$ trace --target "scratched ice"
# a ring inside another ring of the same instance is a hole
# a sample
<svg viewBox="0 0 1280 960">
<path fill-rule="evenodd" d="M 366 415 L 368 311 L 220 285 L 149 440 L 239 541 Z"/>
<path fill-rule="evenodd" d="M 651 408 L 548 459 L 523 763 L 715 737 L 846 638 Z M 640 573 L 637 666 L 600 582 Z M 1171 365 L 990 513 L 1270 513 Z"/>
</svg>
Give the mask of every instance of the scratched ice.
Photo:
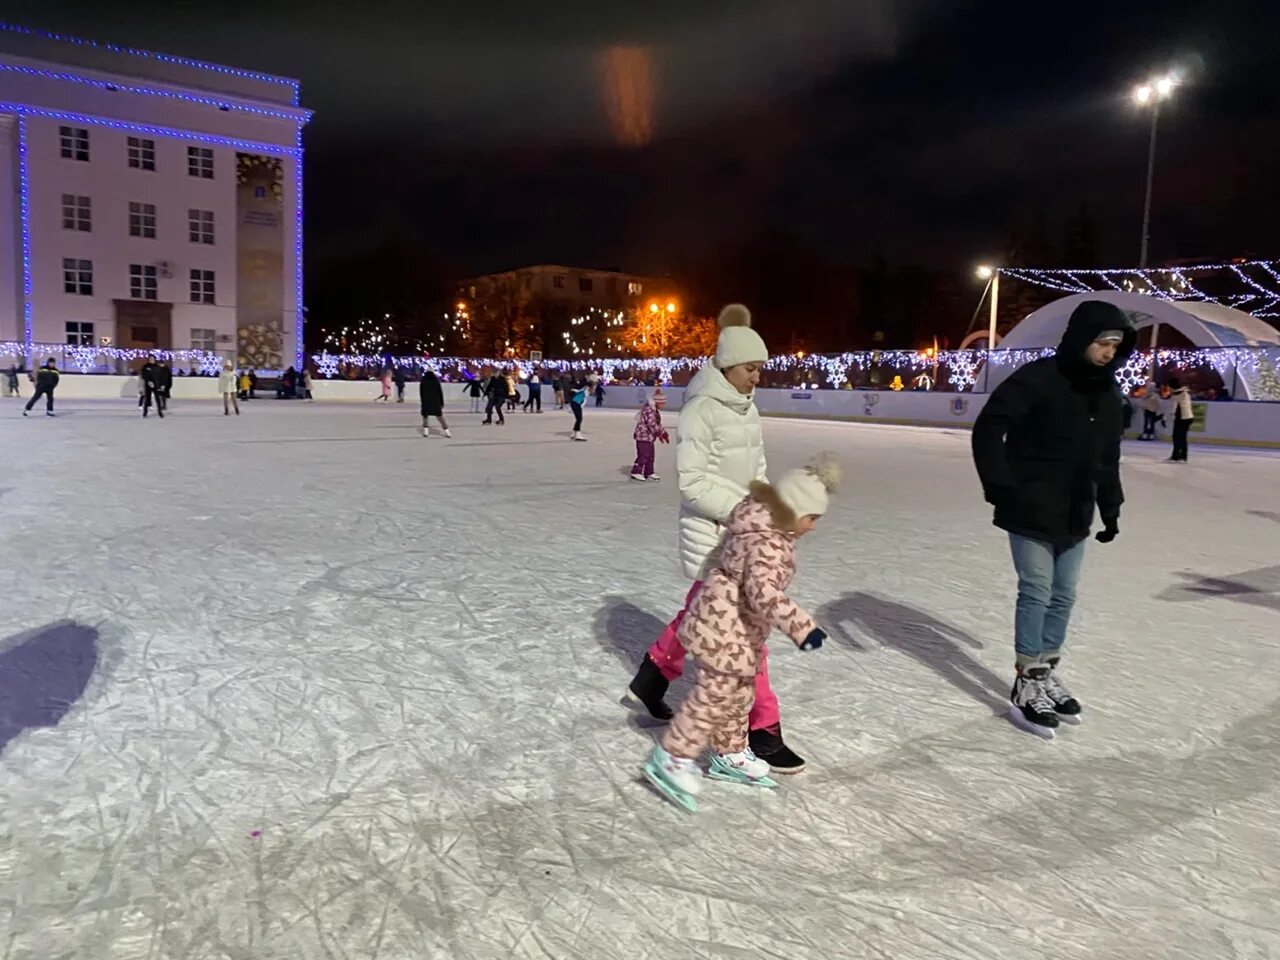
<svg viewBox="0 0 1280 960">
<path fill-rule="evenodd" d="M 1046 745 L 1000 719 L 1009 680 L 1013 582 L 1006 547 L 980 500 L 963 432 L 770 420 L 765 433 L 775 473 L 824 447 L 841 452 L 850 476 L 831 513 L 803 545 L 795 595 L 834 631 L 826 650 L 803 656 L 776 639 L 772 662 L 788 737 L 811 767 L 773 793 L 711 783 L 694 818 L 658 799 L 637 776 L 651 736 L 616 703 L 639 655 L 686 590 L 674 565 L 674 486 L 629 483 L 631 417 L 587 410 L 588 444 L 570 444 L 564 414 L 512 415 L 501 430 L 456 414 L 454 442 L 419 437 L 414 408 L 249 402 L 238 420 L 208 406 L 178 404 L 165 422 L 143 421 L 127 406 L 66 401 L 61 419 L 0 420 L 4 560 L 0 571 L 0 956 L 7 960 L 411 958 L 965 958 L 969 960 L 1255 958 L 1280 955 L 1280 554 L 1280 457 L 1195 447 L 1189 467 L 1159 463 L 1166 449 L 1131 444 L 1124 467 L 1129 499 L 1115 544 L 1090 547 L 1068 668 L 1088 721 Z M 661 449 L 658 467 L 674 479 L 672 449 Z"/>
</svg>

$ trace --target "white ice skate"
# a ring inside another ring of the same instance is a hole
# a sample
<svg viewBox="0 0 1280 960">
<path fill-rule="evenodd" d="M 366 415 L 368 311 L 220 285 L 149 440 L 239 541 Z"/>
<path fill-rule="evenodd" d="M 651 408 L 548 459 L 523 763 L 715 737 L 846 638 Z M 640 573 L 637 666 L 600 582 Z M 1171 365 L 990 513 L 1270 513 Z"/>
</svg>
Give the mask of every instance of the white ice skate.
<svg viewBox="0 0 1280 960">
<path fill-rule="evenodd" d="M 1047 740 L 1054 740 L 1059 722 L 1054 703 L 1045 689 L 1049 671 L 1048 665 L 1037 664 L 1025 668 L 1016 678 L 1010 698 L 1012 704 L 1009 713 L 1011 721 L 1022 730 Z"/>
<path fill-rule="evenodd" d="M 770 767 L 768 763 L 755 755 L 748 746 L 743 752 L 726 754 L 711 753 L 707 777 L 713 779 L 753 785 L 772 789 L 778 786 L 777 782 L 769 777 Z"/>
<path fill-rule="evenodd" d="M 1049 671 L 1044 683 L 1045 693 L 1053 703 L 1055 712 L 1061 723 L 1076 726 L 1082 723 L 1082 706 L 1062 680 L 1056 658 L 1048 663 Z"/>
<path fill-rule="evenodd" d="M 637 473 L 632 473 L 630 476 L 631 481 L 644 482 L 646 478 L 642 475 L 644 474 Z"/>
<path fill-rule="evenodd" d="M 425 439 L 430 437 L 430 428 L 424 426 L 422 429 L 422 435 Z"/>
<path fill-rule="evenodd" d="M 654 474 L 646 478 L 647 482 L 659 482 L 662 480 L 658 475 Z"/>
<path fill-rule="evenodd" d="M 656 789 L 672 802 L 689 812 L 696 812 L 697 806 L 695 797 L 701 790 L 702 773 L 695 761 L 676 757 L 664 750 L 659 744 L 655 744 L 652 754 L 643 767 L 644 776 Z"/>
<path fill-rule="evenodd" d="M 574 431 L 571 438 L 573 441 L 582 442 L 586 442 L 587 438 L 579 431 Z"/>
<path fill-rule="evenodd" d="M 450 429 L 444 429 L 444 437 L 448 439 L 452 439 L 452 435 Z"/>
</svg>

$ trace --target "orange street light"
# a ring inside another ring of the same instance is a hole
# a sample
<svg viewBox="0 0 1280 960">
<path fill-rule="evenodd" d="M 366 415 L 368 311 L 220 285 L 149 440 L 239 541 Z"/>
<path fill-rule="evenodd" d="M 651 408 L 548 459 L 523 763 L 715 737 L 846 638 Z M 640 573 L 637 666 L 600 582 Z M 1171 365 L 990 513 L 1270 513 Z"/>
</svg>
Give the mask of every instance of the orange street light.
<svg viewBox="0 0 1280 960">
<path fill-rule="evenodd" d="M 668 314 L 673 314 L 677 311 L 677 305 L 673 300 L 666 305 L 666 310 Z"/>
<path fill-rule="evenodd" d="M 659 310 L 659 305 L 655 302 L 651 302 L 649 305 L 649 311 L 652 313 L 657 313 Z"/>
</svg>

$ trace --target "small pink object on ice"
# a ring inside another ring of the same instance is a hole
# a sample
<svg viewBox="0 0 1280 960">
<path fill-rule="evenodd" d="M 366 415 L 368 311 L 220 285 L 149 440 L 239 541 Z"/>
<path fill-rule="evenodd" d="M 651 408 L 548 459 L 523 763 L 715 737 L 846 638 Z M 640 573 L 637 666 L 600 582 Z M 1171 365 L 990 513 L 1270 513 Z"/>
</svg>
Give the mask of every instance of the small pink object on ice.
<svg viewBox="0 0 1280 960">
<path fill-rule="evenodd" d="M 255 839 L 260 837 L 263 831 L 260 830 L 255 830 L 251 832 L 250 837 Z"/>
</svg>

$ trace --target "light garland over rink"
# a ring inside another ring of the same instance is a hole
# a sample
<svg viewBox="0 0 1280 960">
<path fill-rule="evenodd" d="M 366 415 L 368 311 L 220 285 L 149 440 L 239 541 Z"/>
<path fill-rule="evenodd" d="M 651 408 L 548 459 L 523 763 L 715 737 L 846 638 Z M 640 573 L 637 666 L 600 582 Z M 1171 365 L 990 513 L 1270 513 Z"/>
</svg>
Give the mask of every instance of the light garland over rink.
<svg viewBox="0 0 1280 960">
<path fill-rule="evenodd" d="M 183 363 L 205 375 L 216 375 L 223 369 L 224 357 L 215 352 L 196 350 L 139 349 L 57 343 L 25 343 L 0 341 L 0 358 L 24 359 L 29 352 L 37 366 L 45 362 L 48 357 L 55 357 L 63 366 L 63 372 L 76 372 L 87 373 L 115 361 L 132 362 L 149 358 L 174 363 Z"/>
<path fill-rule="evenodd" d="M 938 370 L 938 386 L 954 392 L 972 392 L 983 380 L 981 369 L 988 360 L 996 367 L 1019 367 L 1034 360 L 1054 355 L 1054 348 L 1035 349 L 939 351 L 935 356 L 925 351 L 899 350 L 856 351 L 837 354 L 775 355 L 765 365 L 766 372 L 799 375 L 796 386 L 824 384 L 827 388 L 840 389 L 849 381 L 851 372 L 865 373 L 875 368 L 901 374 Z M 333 379 L 343 367 L 372 375 L 390 366 L 417 372 L 428 369 L 443 377 L 455 380 L 477 376 L 485 365 L 502 371 L 515 370 L 524 378 L 534 371 L 581 372 L 597 371 L 609 382 L 655 372 L 660 383 L 670 384 L 679 372 L 698 370 L 706 358 L 594 358 L 532 362 L 522 359 L 361 355 L 321 352 L 309 356 L 319 376 Z M 1212 369 L 1225 381 L 1235 369 L 1244 377 L 1274 377 L 1280 365 L 1280 347 L 1223 347 L 1191 349 L 1159 349 L 1155 358 L 1157 370 Z M 1152 360 L 1150 352 L 1136 352 L 1116 374 L 1117 381 L 1126 395 L 1147 380 Z"/>
</svg>

